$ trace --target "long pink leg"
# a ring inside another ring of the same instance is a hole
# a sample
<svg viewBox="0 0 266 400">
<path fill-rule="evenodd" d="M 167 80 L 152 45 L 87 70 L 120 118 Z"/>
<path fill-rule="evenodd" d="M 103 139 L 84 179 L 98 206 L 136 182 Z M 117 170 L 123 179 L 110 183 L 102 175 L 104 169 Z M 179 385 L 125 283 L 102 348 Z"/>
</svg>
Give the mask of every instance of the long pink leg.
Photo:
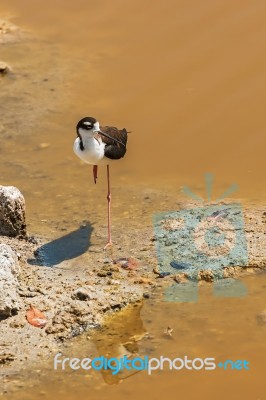
<svg viewBox="0 0 266 400">
<path fill-rule="evenodd" d="M 96 184 L 97 179 L 97 175 L 98 167 L 97 165 L 93 165 L 93 171 L 94 183 Z"/>
<path fill-rule="evenodd" d="M 108 207 L 108 242 L 104 248 L 105 249 L 110 246 L 112 245 L 111 234 L 111 197 L 110 182 L 109 165 L 107 165 L 107 175 L 108 191 L 107 195 Z"/>
</svg>

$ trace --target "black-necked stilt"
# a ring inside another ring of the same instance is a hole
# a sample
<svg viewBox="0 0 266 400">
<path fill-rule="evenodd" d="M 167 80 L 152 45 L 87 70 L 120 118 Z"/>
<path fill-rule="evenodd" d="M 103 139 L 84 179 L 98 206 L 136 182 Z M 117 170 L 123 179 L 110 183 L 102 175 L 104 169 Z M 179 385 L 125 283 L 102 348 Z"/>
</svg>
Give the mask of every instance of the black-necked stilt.
<svg viewBox="0 0 266 400">
<path fill-rule="evenodd" d="M 93 173 L 94 181 L 96 184 L 97 176 L 97 170 L 99 165 L 107 165 L 107 174 L 108 190 L 107 194 L 108 206 L 108 242 L 105 249 L 112 244 L 111 235 L 111 212 L 110 208 L 111 204 L 110 176 L 109 171 L 109 165 L 115 160 L 122 158 L 126 154 L 127 134 L 127 130 L 125 129 L 120 130 L 115 127 L 107 126 L 102 127 L 96 119 L 91 117 L 85 117 L 79 121 L 76 128 L 77 132 L 77 137 L 74 143 L 74 153 L 85 162 L 93 165 Z"/>
</svg>

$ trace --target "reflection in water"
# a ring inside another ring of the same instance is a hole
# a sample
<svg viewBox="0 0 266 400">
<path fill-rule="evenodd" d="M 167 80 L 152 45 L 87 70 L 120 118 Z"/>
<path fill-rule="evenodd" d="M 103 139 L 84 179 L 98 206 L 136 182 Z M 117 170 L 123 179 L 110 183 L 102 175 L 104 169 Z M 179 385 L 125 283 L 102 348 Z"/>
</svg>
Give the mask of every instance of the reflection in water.
<svg viewBox="0 0 266 400">
<path fill-rule="evenodd" d="M 138 342 L 143 338 L 146 332 L 140 314 L 143 304 L 137 305 L 128 308 L 127 312 L 123 311 L 112 318 L 111 323 L 96 332 L 93 336 L 93 342 L 97 349 L 98 355 L 97 357 L 103 356 L 109 358 L 114 357 L 119 359 L 125 356 L 129 358 L 138 356 L 139 348 Z M 128 378 L 136 373 L 137 371 L 124 370 L 115 375 L 111 370 L 101 370 L 102 377 L 107 384 L 111 385 L 120 383 L 120 381 Z"/>
<path fill-rule="evenodd" d="M 61 262 L 75 258 L 83 254 L 89 249 L 90 245 L 90 239 L 93 229 L 92 225 L 88 222 L 76 230 L 65 235 L 57 239 L 51 241 L 40 247 L 36 250 L 36 258 L 28 261 L 30 264 L 43 266 L 47 266 L 51 267 L 61 263 Z"/>
</svg>

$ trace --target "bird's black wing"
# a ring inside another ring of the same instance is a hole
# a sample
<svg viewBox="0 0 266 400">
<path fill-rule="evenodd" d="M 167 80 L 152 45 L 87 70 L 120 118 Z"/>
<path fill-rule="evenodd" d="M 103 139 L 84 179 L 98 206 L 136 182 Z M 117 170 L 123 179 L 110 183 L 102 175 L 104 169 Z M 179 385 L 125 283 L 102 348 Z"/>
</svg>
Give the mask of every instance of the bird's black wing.
<svg viewBox="0 0 266 400">
<path fill-rule="evenodd" d="M 102 132 L 107 134 L 109 137 L 100 134 L 99 132 L 99 136 L 101 136 L 102 141 L 106 144 L 104 152 L 106 157 L 112 159 L 119 159 L 123 157 L 126 153 L 127 135 L 127 131 L 125 128 L 121 130 L 120 130 L 115 127 L 106 126 L 104 127 L 100 127 L 100 128 Z"/>
</svg>

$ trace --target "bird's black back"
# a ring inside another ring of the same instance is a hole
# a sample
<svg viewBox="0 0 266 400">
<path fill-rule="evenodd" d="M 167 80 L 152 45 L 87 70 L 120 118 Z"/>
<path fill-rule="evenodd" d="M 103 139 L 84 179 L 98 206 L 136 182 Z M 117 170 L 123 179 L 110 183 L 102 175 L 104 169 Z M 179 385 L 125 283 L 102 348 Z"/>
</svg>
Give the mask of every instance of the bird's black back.
<svg viewBox="0 0 266 400">
<path fill-rule="evenodd" d="M 105 149 L 105 156 L 110 159 L 119 159 L 123 157 L 126 153 L 127 136 L 128 132 L 125 128 L 121 130 L 120 130 L 115 127 L 105 126 L 106 127 L 101 127 L 101 131 L 104 133 L 108 134 L 109 138 L 104 136 L 99 133 L 103 142 L 106 144 Z M 116 139 L 114 140 L 110 139 L 112 138 Z"/>
</svg>

